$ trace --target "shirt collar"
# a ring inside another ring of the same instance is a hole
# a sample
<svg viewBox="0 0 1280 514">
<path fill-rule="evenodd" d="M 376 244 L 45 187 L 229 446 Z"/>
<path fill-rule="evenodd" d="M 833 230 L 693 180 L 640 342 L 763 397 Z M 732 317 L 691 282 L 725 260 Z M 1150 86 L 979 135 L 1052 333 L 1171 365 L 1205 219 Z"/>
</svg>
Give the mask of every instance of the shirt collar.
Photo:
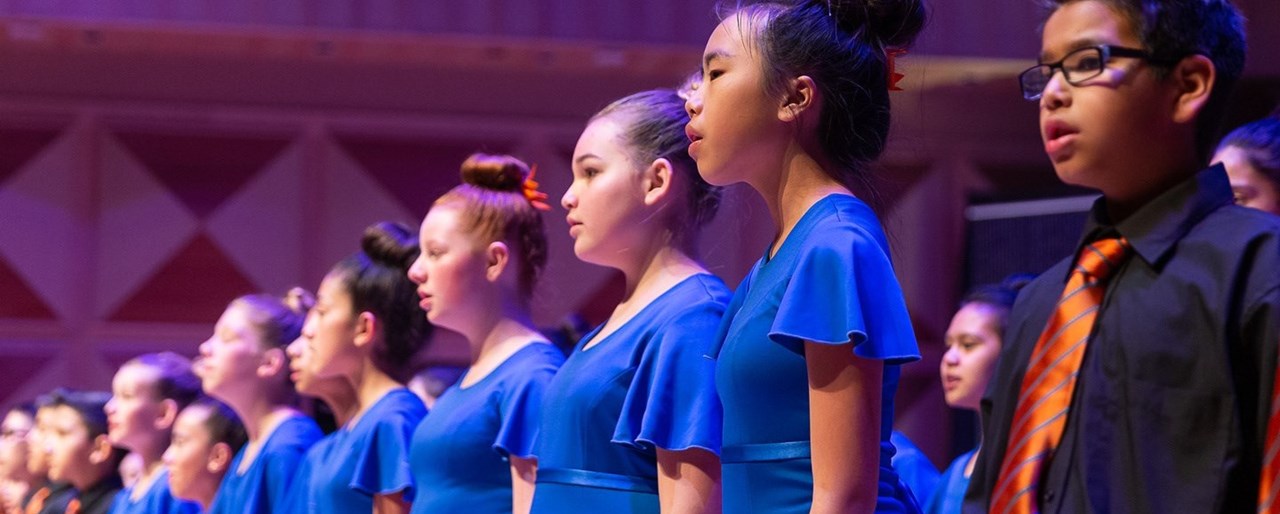
<svg viewBox="0 0 1280 514">
<path fill-rule="evenodd" d="M 109 501 L 122 487 L 121 480 L 118 475 L 112 474 L 91 486 L 85 491 L 80 492 L 79 498 L 81 502 L 81 513 L 92 506 L 96 506 L 103 501 Z"/>
<path fill-rule="evenodd" d="M 1077 255 L 1085 245 L 1102 238 L 1120 236 L 1128 240 L 1138 257 L 1157 270 L 1161 267 L 1179 240 L 1210 213 L 1219 208 L 1233 203 L 1233 195 L 1225 169 L 1220 163 L 1199 172 L 1163 193 L 1117 224 L 1113 224 L 1109 221 L 1104 197 L 1096 200 L 1091 209 L 1083 234 L 1072 255 Z"/>
</svg>

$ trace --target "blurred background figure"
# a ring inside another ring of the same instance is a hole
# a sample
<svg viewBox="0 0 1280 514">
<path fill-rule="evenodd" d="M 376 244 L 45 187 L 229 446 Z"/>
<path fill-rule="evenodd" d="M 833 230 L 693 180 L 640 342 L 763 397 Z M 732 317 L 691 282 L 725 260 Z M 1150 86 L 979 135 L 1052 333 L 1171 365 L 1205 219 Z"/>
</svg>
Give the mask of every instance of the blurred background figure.
<svg viewBox="0 0 1280 514">
<path fill-rule="evenodd" d="M 31 403 L 25 403 L 11 408 L 6 412 L 0 425 L 0 512 L 7 514 L 20 514 L 25 503 L 36 490 L 43 486 L 47 479 L 41 474 L 32 473 L 27 466 L 30 455 L 30 447 L 27 441 L 27 435 L 35 425 L 35 408 Z"/>
<path fill-rule="evenodd" d="M 215 399 L 205 397 L 197 400 L 182 410 L 174 424 L 172 442 L 163 455 L 163 460 L 169 471 L 168 484 L 173 495 L 178 498 L 198 503 L 203 512 L 208 512 L 228 470 L 232 467 L 233 458 L 248 441 L 246 429 L 232 409 Z"/>
<path fill-rule="evenodd" d="M 1007 325 L 1007 318 L 1020 289 L 1033 279 L 1035 275 L 1015 274 L 998 284 L 978 287 L 966 295 L 946 332 L 945 339 L 947 350 L 939 366 L 946 403 L 952 408 L 977 411 L 1002 349 L 1003 334 Z M 925 505 L 925 514 L 958 514 L 973 470 L 974 458 L 980 449 L 976 448 L 955 459 L 944 472 Z"/>
<path fill-rule="evenodd" d="M 119 471 L 122 481 L 123 487 L 130 488 L 137 484 L 144 472 L 144 463 L 141 455 L 136 452 L 129 452 L 120 463 Z"/>
<path fill-rule="evenodd" d="M 1242 126 L 1229 133 L 1220 143 L 1212 161 L 1222 163 L 1226 168 L 1237 204 L 1275 214 L 1280 214 L 1280 117 L 1272 116 Z"/>
<path fill-rule="evenodd" d="M 464 367 L 439 365 L 427 367 L 413 376 L 406 385 L 412 392 L 418 395 L 428 409 L 433 408 L 436 399 L 459 379 L 466 370 Z"/>
</svg>

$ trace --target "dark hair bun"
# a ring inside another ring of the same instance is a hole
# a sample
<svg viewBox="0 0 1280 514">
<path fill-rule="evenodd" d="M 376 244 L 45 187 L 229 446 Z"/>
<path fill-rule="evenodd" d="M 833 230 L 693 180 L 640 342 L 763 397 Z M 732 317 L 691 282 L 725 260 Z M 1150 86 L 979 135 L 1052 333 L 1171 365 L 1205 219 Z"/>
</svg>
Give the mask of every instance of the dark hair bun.
<svg viewBox="0 0 1280 514">
<path fill-rule="evenodd" d="M 505 155 L 493 155 L 477 153 L 468 157 L 461 165 L 461 176 L 463 183 L 472 185 L 486 189 L 505 192 L 521 192 L 530 170 L 528 165 L 519 159 Z"/>
<path fill-rule="evenodd" d="M 283 304 L 296 314 L 305 315 L 316 304 L 316 298 L 311 292 L 304 288 L 300 287 L 293 287 L 287 292 L 282 300 Z"/>
<path fill-rule="evenodd" d="M 362 250 L 372 261 L 392 267 L 403 269 L 407 271 L 417 257 L 419 250 L 414 231 L 406 225 L 400 223 L 383 221 L 369 227 L 364 232 L 361 245 Z"/>
<path fill-rule="evenodd" d="M 927 11 L 924 0 L 812 0 L 817 4 L 830 10 L 832 16 L 836 16 L 839 27 L 849 32 L 863 34 L 865 39 L 884 48 L 909 46 L 923 29 L 927 19 Z"/>
</svg>

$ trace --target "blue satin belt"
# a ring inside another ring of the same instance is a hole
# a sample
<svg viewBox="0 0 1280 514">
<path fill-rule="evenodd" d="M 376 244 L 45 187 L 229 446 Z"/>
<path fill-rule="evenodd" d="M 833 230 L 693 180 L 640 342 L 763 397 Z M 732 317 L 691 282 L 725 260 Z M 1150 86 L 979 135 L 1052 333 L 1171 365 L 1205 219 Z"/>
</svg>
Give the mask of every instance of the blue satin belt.
<svg viewBox="0 0 1280 514">
<path fill-rule="evenodd" d="M 544 482 L 618 490 L 622 491 L 658 494 L 657 480 L 645 478 L 575 469 L 567 469 L 549 468 L 538 470 L 536 482 L 540 483 Z"/>
</svg>

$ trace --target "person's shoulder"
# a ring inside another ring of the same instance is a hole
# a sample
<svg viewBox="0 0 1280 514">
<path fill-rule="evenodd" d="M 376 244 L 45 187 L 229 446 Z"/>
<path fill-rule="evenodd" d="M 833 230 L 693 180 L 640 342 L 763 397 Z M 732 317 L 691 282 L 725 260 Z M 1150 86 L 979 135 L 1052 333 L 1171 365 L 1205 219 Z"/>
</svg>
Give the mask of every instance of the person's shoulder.
<svg viewBox="0 0 1280 514">
<path fill-rule="evenodd" d="M 700 302 L 708 302 L 722 304 L 727 303 L 732 294 L 726 283 L 719 277 L 710 272 L 697 274 L 689 278 L 689 287 L 693 290 L 692 294 L 695 299 Z"/>
<path fill-rule="evenodd" d="M 298 439 L 305 439 L 311 441 L 318 439 L 323 436 L 321 429 L 314 419 L 305 415 L 297 415 L 289 418 L 282 422 L 278 429 L 278 433 L 283 436 L 284 442 L 291 442 Z"/>
<path fill-rule="evenodd" d="M 709 273 L 700 273 L 684 279 L 654 301 L 658 302 L 650 316 L 650 322 L 656 327 L 667 327 L 678 326 L 709 315 L 719 319 L 733 294 L 721 279 Z"/>
<path fill-rule="evenodd" d="M 853 197 L 845 195 L 834 195 L 812 218 L 800 244 L 799 253 L 803 261 L 805 255 L 821 254 L 830 255 L 842 255 L 851 259 L 858 255 L 869 253 L 889 255 L 888 238 L 879 219 L 867 204 Z"/>
<path fill-rule="evenodd" d="M 1235 205 L 1227 205 L 1215 210 L 1205 217 L 1197 227 L 1199 231 L 1209 236 L 1226 238 L 1235 237 L 1243 237 L 1248 239 L 1265 238 L 1275 239 L 1280 238 L 1280 216 L 1269 213 L 1256 209 Z"/>
<path fill-rule="evenodd" d="M 1233 205 L 1227 205 L 1213 211 L 1188 231 L 1180 243 L 1196 248 L 1198 254 L 1217 261 L 1234 261 L 1262 268 L 1264 273 L 1273 273 L 1280 268 L 1280 216 L 1249 208 Z"/>
<path fill-rule="evenodd" d="M 397 425 L 406 421 L 414 423 L 427 413 L 425 405 L 419 397 L 406 388 L 400 388 L 388 392 L 366 416 L 373 415 L 375 424 Z"/>
<path fill-rule="evenodd" d="M 554 374 L 563 363 L 565 359 L 565 354 L 552 344 L 548 342 L 534 342 L 512 354 L 502 366 L 502 381 L 516 383 L 542 380 L 541 376 L 545 374 Z"/>
</svg>

